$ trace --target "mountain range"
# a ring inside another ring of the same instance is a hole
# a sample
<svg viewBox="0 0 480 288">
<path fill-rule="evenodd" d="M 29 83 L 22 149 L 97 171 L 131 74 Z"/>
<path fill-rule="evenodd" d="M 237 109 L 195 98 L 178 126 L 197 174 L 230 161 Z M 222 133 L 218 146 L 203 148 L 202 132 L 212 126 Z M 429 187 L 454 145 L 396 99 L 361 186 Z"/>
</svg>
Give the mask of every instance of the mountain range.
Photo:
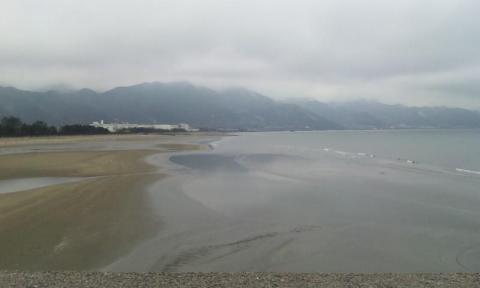
<svg viewBox="0 0 480 288">
<path fill-rule="evenodd" d="M 327 104 L 312 100 L 296 100 L 293 103 L 309 111 L 322 116 L 348 129 L 396 129 L 443 128 L 480 128 L 480 112 L 475 110 L 469 110 L 460 108 L 438 107 L 412 107 L 401 105 L 389 105 L 372 101 L 360 100 L 356 101 L 331 103 Z"/>
<path fill-rule="evenodd" d="M 12 87 L 0 87 L 0 116 L 16 116 L 27 122 L 41 120 L 54 125 L 81 123 L 85 124 L 100 120 L 109 122 L 152 123 L 187 123 L 196 128 L 263 131 L 268 130 L 315 130 L 338 129 L 377 129 L 400 128 L 480 128 L 480 112 L 457 108 L 435 107 L 410 107 L 399 105 L 389 105 L 368 101 L 360 101 L 337 103 L 324 103 L 313 100 L 294 100 L 281 102 L 247 89 L 234 88 L 218 91 L 184 82 L 164 83 L 154 82 L 124 87 L 118 87 L 101 93 L 88 89 L 73 91 L 48 91 L 44 92 L 20 90 Z"/>
</svg>

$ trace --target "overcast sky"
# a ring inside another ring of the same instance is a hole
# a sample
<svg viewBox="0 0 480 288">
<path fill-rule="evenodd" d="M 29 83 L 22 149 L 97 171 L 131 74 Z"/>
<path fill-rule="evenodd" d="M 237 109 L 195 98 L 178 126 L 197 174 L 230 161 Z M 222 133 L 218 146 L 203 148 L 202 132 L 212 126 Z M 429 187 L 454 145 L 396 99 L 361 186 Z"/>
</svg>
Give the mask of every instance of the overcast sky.
<svg viewBox="0 0 480 288">
<path fill-rule="evenodd" d="M 0 84 L 29 89 L 37 89 L 59 84 L 103 90 L 116 86 L 153 81 L 187 81 L 216 88 L 228 86 L 243 86 L 276 98 L 303 97 L 326 101 L 365 98 L 390 103 L 403 103 L 413 105 L 443 105 L 480 108 L 480 0 L 290 0 L 155 0 L 84 0 L 0 0 Z"/>
</svg>

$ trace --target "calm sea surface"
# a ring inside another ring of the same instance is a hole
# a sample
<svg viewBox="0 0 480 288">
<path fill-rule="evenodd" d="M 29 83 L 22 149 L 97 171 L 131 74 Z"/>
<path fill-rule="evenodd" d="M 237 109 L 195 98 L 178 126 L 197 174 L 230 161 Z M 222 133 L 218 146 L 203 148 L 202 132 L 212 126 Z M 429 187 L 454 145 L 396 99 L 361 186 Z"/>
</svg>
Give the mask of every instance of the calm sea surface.
<svg viewBox="0 0 480 288">
<path fill-rule="evenodd" d="M 480 158 L 480 130 L 397 130 L 391 131 L 282 132 L 278 133 L 245 133 L 210 143 L 213 149 L 207 152 L 187 153 L 170 156 L 174 176 L 151 187 L 152 202 L 165 224 L 161 233 L 127 259 L 109 268 L 113 270 L 214 271 L 374 272 L 439 272 L 480 271 Z M 153 259 L 148 263 L 143 259 Z"/>
<path fill-rule="evenodd" d="M 228 138 L 222 141 L 218 148 L 223 151 L 264 152 L 283 152 L 287 149 L 289 153 L 315 158 L 324 148 L 350 153 L 368 153 L 383 158 L 392 160 L 405 159 L 415 160 L 419 163 L 434 165 L 452 169 L 456 168 L 480 171 L 480 130 L 382 130 L 378 131 L 341 131 L 309 132 L 245 133 L 237 138 Z"/>
</svg>

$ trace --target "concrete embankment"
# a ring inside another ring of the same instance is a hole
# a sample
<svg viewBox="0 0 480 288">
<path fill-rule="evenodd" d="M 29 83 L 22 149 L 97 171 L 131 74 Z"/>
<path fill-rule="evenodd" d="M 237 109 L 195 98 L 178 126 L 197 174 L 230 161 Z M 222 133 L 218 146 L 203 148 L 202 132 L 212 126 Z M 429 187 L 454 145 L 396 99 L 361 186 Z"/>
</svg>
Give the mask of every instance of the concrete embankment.
<svg viewBox="0 0 480 288">
<path fill-rule="evenodd" d="M 435 287 L 445 288 L 480 287 L 480 274 L 365 274 L 344 274 L 268 273 L 112 273 L 90 272 L 40 272 L 36 273 L 16 272 L 0 272 L 0 287 L 12 287 L 61 288 L 65 287 L 74 288 L 80 287 L 85 288 L 101 287 L 106 288 L 113 287 L 117 288 L 124 287 L 167 287 L 171 288 L 178 287 L 294 287 Z"/>
</svg>

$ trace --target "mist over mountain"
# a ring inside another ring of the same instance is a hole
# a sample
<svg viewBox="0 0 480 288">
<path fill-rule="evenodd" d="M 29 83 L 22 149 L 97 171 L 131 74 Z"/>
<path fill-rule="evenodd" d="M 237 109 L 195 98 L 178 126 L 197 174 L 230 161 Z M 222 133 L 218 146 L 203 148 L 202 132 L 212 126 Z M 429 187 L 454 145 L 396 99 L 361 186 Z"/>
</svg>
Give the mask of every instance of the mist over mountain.
<svg viewBox="0 0 480 288">
<path fill-rule="evenodd" d="M 100 120 L 111 122 L 150 123 L 186 123 L 199 128 L 243 130 L 314 130 L 337 129 L 374 129 L 399 128 L 480 128 L 480 112 L 462 109 L 437 107 L 409 107 L 398 105 L 387 105 L 376 102 L 360 101 L 330 104 L 309 100 L 297 100 L 286 103 L 277 101 L 255 92 L 241 88 L 234 88 L 218 91 L 184 82 L 166 83 L 154 82 L 125 87 L 118 87 L 102 93 L 87 89 L 75 91 L 55 91 L 37 92 L 20 90 L 10 87 L 0 87 L 0 116 L 16 116 L 28 122 L 40 120 L 56 125 L 79 123 L 89 123 Z"/>
<path fill-rule="evenodd" d="M 19 117 L 30 122 L 39 119 L 55 125 L 74 123 L 88 123 L 99 120 L 138 123 L 188 123 L 194 127 L 216 129 L 277 130 L 302 129 L 310 130 L 339 129 L 343 127 L 294 104 L 278 102 L 255 92 L 244 89 L 228 89 L 220 92 L 183 82 L 178 83 L 162 83 L 154 82 L 125 87 L 118 87 L 102 93 L 87 89 L 71 92 L 36 92 L 24 91 L 9 87 L 0 88 L 0 115 L 4 116 L 11 115 Z"/>
<path fill-rule="evenodd" d="M 327 104 L 313 100 L 294 100 L 292 102 L 307 110 L 324 117 L 342 126 L 347 129 L 380 129 L 423 128 L 480 128 L 480 112 L 476 111 L 458 108 L 438 107 L 412 107 L 400 105 L 389 105 L 373 101 L 360 100 L 356 101 L 331 103 Z"/>
</svg>

